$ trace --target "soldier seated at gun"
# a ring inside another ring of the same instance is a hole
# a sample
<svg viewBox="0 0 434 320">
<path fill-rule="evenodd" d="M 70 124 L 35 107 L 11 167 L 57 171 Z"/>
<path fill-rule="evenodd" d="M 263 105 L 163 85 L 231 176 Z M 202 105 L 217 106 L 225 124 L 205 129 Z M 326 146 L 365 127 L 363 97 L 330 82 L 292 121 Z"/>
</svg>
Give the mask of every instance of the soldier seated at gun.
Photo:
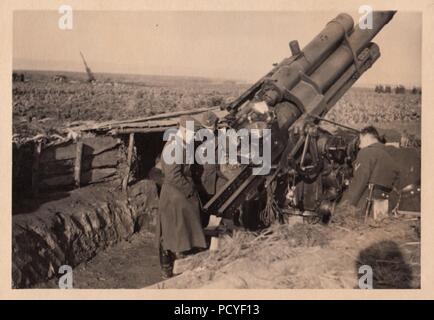
<svg viewBox="0 0 434 320">
<path fill-rule="evenodd" d="M 349 204 L 358 208 L 364 214 L 365 220 L 372 214 L 373 220 L 380 220 L 388 216 L 393 206 L 390 202 L 390 197 L 397 185 L 399 177 L 399 168 L 396 166 L 395 161 L 388 151 L 384 138 L 380 136 L 376 128 L 371 125 L 362 129 L 359 136 L 359 146 L 360 150 L 354 163 L 354 170 L 353 177 L 347 190 L 343 196 L 343 202 L 349 202 Z"/>
</svg>

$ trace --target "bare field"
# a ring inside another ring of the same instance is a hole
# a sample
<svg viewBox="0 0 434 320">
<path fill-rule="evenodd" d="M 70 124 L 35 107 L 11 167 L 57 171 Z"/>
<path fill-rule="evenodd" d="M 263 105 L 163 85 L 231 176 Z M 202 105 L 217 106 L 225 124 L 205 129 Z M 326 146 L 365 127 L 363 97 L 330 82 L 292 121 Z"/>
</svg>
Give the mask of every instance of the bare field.
<svg viewBox="0 0 434 320">
<path fill-rule="evenodd" d="M 61 128 L 73 122 L 80 121 L 97 121 L 120 120 L 153 115 L 161 113 L 221 105 L 227 99 L 234 98 L 241 94 L 247 85 L 237 83 L 233 81 L 213 80 L 198 78 L 176 77 L 150 76 L 97 75 L 98 80 L 95 84 L 86 83 L 80 74 L 67 74 L 67 80 L 63 82 L 54 82 L 55 73 L 47 72 L 24 72 L 27 82 L 13 82 L 13 133 L 25 136 L 32 136 L 36 134 L 45 134 L 62 133 Z"/>
<path fill-rule="evenodd" d="M 202 78 L 153 76 L 119 75 L 97 74 L 98 81 L 94 84 L 86 83 L 82 73 L 64 73 L 66 80 L 59 82 L 54 80 L 56 72 L 24 72 L 26 82 L 13 82 L 13 133 L 25 137 L 33 136 L 37 134 L 62 134 L 65 126 L 78 121 L 95 121 L 120 120 L 168 112 L 221 105 L 240 95 L 248 86 L 248 84 L 225 80 L 213 80 Z M 374 89 L 352 88 L 337 104 L 328 115 L 329 119 L 357 127 L 372 124 L 384 128 L 404 128 L 411 133 L 420 137 L 421 98 L 420 94 L 395 94 L 375 93 Z"/>
</svg>

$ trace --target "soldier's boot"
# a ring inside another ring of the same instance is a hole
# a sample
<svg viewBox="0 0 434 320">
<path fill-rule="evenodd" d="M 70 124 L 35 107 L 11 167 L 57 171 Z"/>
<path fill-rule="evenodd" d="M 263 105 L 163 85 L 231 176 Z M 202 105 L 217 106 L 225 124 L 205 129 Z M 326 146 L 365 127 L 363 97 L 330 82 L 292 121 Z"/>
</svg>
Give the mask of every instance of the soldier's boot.
<svg viewBox="0 0 434 320">
<path fill-rule="evenodd" d="M 373 217 L 375 221 L 381 221 L 388 217 L 389 215 L 389 200 L 387 199 L 377 199 L 373 200 L 373 208 L 372 206 L 373 212 Z"/>
<path fill-rule="evenodd" d="M 167 250 L 164 250 L 160 245 L 159 254 L 160 264 L 161 270 L 161 274 L 163 279 L 167 279 L 172 277 L 173 275 L 173 270 L 175 258 L 175 256 L 171 251 Z"/>
</svg>

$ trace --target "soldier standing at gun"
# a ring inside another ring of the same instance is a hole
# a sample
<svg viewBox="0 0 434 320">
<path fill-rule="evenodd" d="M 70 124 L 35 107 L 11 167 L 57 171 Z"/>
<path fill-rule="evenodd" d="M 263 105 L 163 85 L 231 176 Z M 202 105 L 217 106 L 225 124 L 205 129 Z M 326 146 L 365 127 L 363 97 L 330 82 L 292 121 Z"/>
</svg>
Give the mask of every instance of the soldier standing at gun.
<svg viewBox="0 0 434 320">
<path fill-rule="evenodd" d="M 359 137 L 360 141 L 359 146 L 360 150 L 354 163 L 354 175 L 346 194 L 344 194 L 343 201 L 348 201 L 350 205 L 360 208 L 366 219 L 372 212 L 373 219 L 378 220 L 387 217 L 390 209 L 389 202 L 390 195 L 398 180 L 399 175 L 399 171 L 395 164 L 395 162 L 387 150 L 387 148 L 384 144 L 384 138 L 381 137 L 375 127 L 369 126 L 361 130 Z"/>
<path fill-rule="evenodd" d="M 162 272 L 162 277 L 167 278 L 171 277 L 173 273 L 173 267 L 175 259 L 198 248 L 207 248 L 201 222 L 200 209 L 200 204 L 197 190 L 192 179 L 191 165 L 186 163 L 186 154 L 187 144 L 194 143 L 187 138 L 193 136 L 192 132 L 188 133 L 188 124 L 195 123 L 195 129 L 199 128 L 197 121 L 187 115 L 180 118 L 179 127 L 176 136 L 167 142 L 163 150 L 161 161 L 164 178 L 161 190 L 159 202 L 159 220 L 157 224 L 157 230 L 156 234 L 159 248 L 160 261 Z M 174 152 L 177 147 L 182 150 L 182 161 L 176 161 L 173 163 L 168 163 L 165 157 L 166 152 L 173 156 L 170 150 Z"/>
<path fill-rule="evenodd" d="M 217 115 L 213 111 L 204 112 L 200 120 L 201 125 L 212 133 L 213 137 L 203 142 L 198 151 L 206 158 L 207 151 L 213 149 L 215 152 L 214 163 L 209 163 L 205 162 L 200 166 L 201 168 L 198 173 L 199 177 L 197 182 L 201 197 L 202 203 L 205 203 L 228 181 L 219 170 L 217 148 L 218 144 L 216 135 L 218 119 Z"/>
<path fill-rule="evenodd" d="M 208 111 L 203 113 L 199 121 L 202 127 L 207 130 L 207 137 L 205 141 L 202 140 L 206 137 L 199 137 L 203 142 L 196 150 L 199 154 L 202 160 L 200 164 L 195 164 L 193 171 L 193 179 L 196 185 L 202 205 L 206 204 L 227 181 L 226 177 L 219 170 L 217 147 L 218 147 L 217 131 L 218 117 L 213 111 Z M 202 226 L 205 227 L 208 225 L 210 217 L 206 212 L 202 212 L 201 219 L 202 217 Z M 208 152 L 214 149 L 214 154 L 211 154 L 208 158 Z"/>
</svg>

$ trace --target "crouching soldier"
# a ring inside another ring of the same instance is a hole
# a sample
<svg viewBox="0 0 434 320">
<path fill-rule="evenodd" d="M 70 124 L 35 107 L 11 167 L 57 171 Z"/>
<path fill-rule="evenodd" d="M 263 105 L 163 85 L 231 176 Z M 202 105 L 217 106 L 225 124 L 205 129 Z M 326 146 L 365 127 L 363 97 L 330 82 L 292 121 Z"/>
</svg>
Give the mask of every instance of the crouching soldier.
<svg viewBox="0 0 434 320">
<path fill-rule="evenodd" d="M 167 142 L 163 150 L 161 161 L 162 171 L 164 175 L 159 201 L 159 220 L 157 224 L 157 232 L 156 234 L 159 247 L 160 259 L 163 278 L 172 277 L 174 261 L 177 257 L 198 248 L 206 248 L 206 242 L 201 223 L 200 208 L 197 191 L 191 177 L 191 165 L 186 163 L 187 144 L 192 143 L 194 133 L 190 132 L 187 128 L 193 123 L 197 130 L 197 123 L 192 117 L 184 116 L 180 118 L 179 128 L 175 136 Z M 178 152 L 177 156 L 174 155 Z"/>
<path fill-rule="evenodd" d="M 354 163 L 354 173 L 348 189 L 343 197 L 343 201 L 348 201 L 350 205 L 355 206 L 363 212 L 365 219 L 371 214 L 375 220 L 380 220 L 388 216 L 389 212 L 392 208 L 389 204 L 389 198 L 399 178 L 399 171 L 393 159 L 384 144 L 384 140 L 373 126 L 369 126 L 361 130 L 359 137 L 360 142 L 359 146 L 360 150 Z"/>
</svg>

